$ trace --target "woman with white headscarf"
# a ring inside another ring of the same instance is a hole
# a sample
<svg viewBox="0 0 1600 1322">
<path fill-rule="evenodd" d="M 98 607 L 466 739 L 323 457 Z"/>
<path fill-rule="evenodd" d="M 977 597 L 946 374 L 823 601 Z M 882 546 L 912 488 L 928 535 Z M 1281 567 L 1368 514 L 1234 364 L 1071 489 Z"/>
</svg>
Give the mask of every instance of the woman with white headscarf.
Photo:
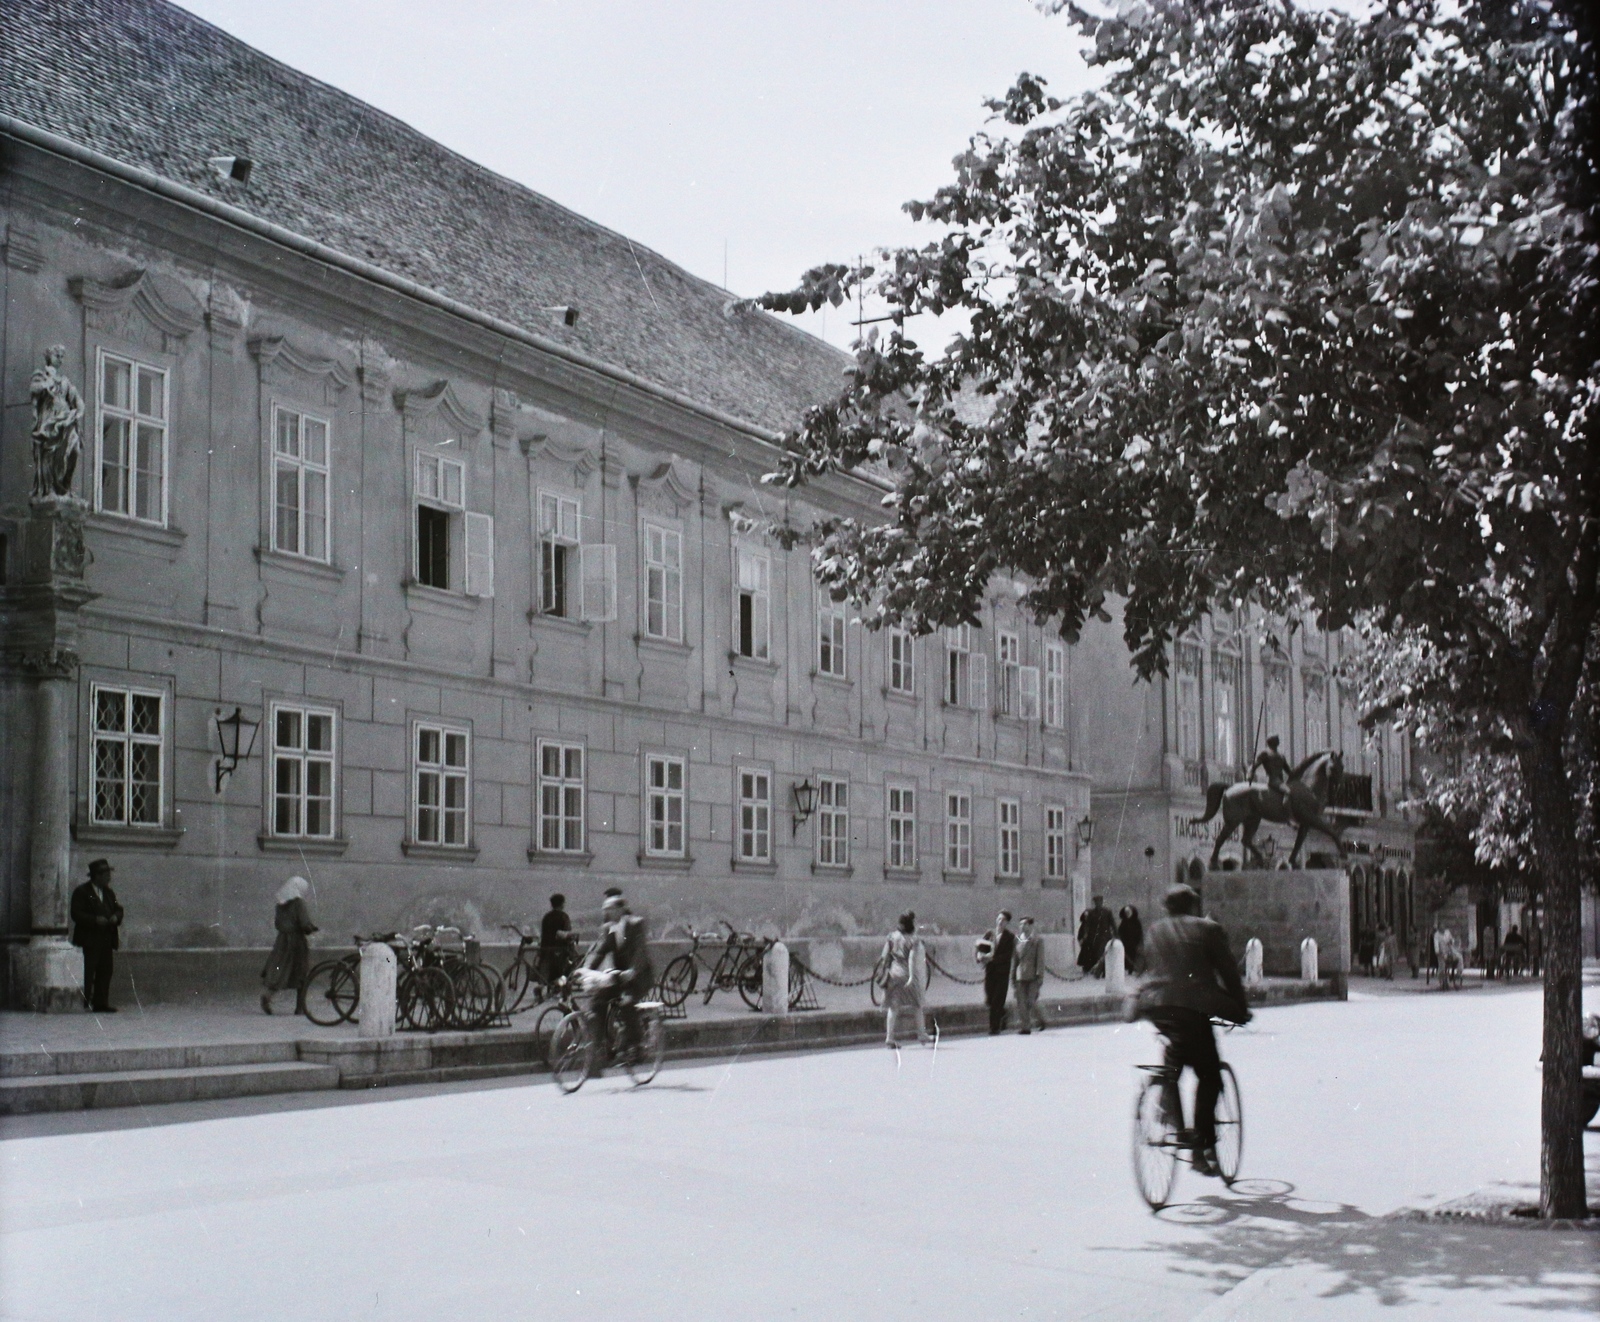
<svg viewBox="0 0 1600 1322">
<path fill-rule="evenodd" d="M 262 1011 L 271 1015 L 273 993 L 292 986 L 296 993 L 295 1014 L 305 1014 L 305 990 L 309 964 L 309 935 L 316 931 L 307 902 L 310 884 L 304 877 L 293 876 L 277 891 L 275 917 L 276 941 L 262 973 L 263 989 L 260 1000 Z"/>
</svg>

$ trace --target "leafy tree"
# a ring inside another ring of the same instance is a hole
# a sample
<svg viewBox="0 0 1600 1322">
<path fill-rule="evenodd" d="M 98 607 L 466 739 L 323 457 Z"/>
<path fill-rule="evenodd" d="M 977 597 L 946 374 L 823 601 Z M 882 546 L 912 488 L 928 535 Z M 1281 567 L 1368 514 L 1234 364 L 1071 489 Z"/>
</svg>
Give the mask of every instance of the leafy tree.
<svg viewBox="0 0 1600 1322">
<path fill-rule="evenodd" d="M 975 615 L 991 573 L 1021 574 L 1034 585 L 1025 603 L 1070 639 L 1117 594 L 1137 671 L 1163 671 L 1171 639 L 1214 606 L 1250 603 L 1286 615 L 1308 603 L 1329 629 L 1362 625 L 1414 652 L 1401 684 L 1372 696 L 1387 710 L 1442 710 L 1497 736 L 1526 788 L 1530 839 L 1545 885 L 1550 957 L 1546 981 L 1541 1209 L 1548 1215 L 1581 1215 L 1585 1198 L 1578 1112 L 1580 792 L 1569 763 L 1583 670 L 1600 606 L 1600 376 L 1594 101 L 1597 7 L 1579 0 L 1394 0 L 1362 17 L 1267 0 L 1142 0 L 1107 16 L 1057 3 L 1083 34 L 1100 86 L 1063 104 L 1028 74 L 991 107 L 998 122 L 956 159 L 953 182 L 908 210 L 940 230 L 926 246 L 876 253 L 871 264 L 820 266 L 763 306 L 796 311 L 870 292 L 887 301 L 892 320 L 860 345 L 847 391 L 803 417 L 772 480 L 796 484 L 834 469 L 877 464 L 895 478 L 882 524 L 829 521 L 816 527 L 815 568 L 836 595 L 861 601 L 869 625 L 899 620 L 920 631 Z M 971 328 L 934 354 L 910 338 L 907 317 L 961 309 Z"/>
</svg>

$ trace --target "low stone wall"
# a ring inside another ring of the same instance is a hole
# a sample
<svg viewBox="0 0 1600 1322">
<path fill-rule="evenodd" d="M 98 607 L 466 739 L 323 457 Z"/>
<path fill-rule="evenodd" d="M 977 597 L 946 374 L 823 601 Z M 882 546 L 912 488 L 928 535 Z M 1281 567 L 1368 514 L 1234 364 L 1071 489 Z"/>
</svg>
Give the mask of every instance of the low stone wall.
<svg viewBox="0 0 1600 1322">
<path fill-rule="evenodd" d="M 1270 977 L 1296 978 L 1300 971 L 1300 944 L 1307 935 L 1317 940 L 1320 973 L 1325 977 L 1346 978 L 1351 968 L 1348 874 L 1341 870 L 1321 870 L 1250 870 L 1207 873 L 1203 885 L 1204 912 L 1226 928 L 1235 956 L 1242 961 L 1245 944 L 1252 936 L 1262 941 L 1264 973 Z"/>
</svg>

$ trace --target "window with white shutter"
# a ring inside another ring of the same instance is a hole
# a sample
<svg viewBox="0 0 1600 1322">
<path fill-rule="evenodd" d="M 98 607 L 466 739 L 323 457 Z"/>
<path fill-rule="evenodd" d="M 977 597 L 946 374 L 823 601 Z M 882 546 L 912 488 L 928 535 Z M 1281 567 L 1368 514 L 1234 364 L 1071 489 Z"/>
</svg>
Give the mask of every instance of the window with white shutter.
<svg viewBox="0 0 1600 1322">
<path fill-rule="evenodd" d="M 617 619 L 617 581 L 616 546 L 608 544 L 589 544 L 579 548 L 581 568 L 582 600 L 581 606 L 583 619 L 593 622 L 609 622 Z"/>
<path fill-rule="evenodd" d="M 466 574 L 465 590 L 468 595 L 486 598 L 494 597 L 494 519 L 488 515 L 469 512 L 465 513 Z"/>
<path fill-rule="evenodd" d="M 1018 716 L 1025 721 L 1037 721 L 1040 717 L 1040 694 L 1041 680 L 1040 669 L 1035 666 L 1023 666 L 1018 668 L 1019 702 Z"/>
</svg>

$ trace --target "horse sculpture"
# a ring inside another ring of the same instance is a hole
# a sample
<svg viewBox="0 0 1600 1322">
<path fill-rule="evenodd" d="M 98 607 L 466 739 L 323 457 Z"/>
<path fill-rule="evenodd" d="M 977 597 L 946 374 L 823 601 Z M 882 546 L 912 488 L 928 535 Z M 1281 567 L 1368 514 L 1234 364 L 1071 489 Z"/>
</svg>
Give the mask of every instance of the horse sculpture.
<svg viewBox="0 0 1600 1322">
<path fill-rule="evenodd" d="M 1205 815 L 1190 820 L 1193 825 L 1208 822 L 1221 810 L 1223 815 L 1223 828 L 1218 835 L 1210 858 L 1210 870 L 1218 869 L 1220 849 L 1242 827 L 1241 843 L 1263 868 L 1269 864 L 1254 842 L 1255 833 L 1263 821 L 1297 825 L 1298 831 L 1288 862 L 1296 867 L 1308 832 L 1315 829 L 1335 842 L 1342 858 L 1346 850 L 1337 826 L 1329 822 L 1324 813 L 1331 788 L 1343 775 L 1342 756 L 1339 752 L 1320 752 L 1309 756 L 1291 771 L 1286 789 L 1282 795 L 1257 782 L 1245 781 L 1228 786 L 1218 781 L 1208 786 Z"/>
</svg>

